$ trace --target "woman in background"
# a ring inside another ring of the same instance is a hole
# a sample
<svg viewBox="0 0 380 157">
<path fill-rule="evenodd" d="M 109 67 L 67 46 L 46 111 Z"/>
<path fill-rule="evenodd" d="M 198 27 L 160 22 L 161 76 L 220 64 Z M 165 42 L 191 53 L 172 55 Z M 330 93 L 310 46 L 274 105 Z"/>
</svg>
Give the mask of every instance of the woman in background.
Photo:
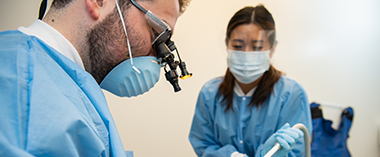
<svg viewBox="0 0 380 157">
<path fill-rule="evenodd" d="M 189 137 L 189 139 L 197 155 L 204 157 L 259 157 L 263 156 L 278 142 L 282 148 L 273 155 L 275 156 L 305 156 L 303 134 L 300 130 L 290 128 L 297 123 L 301 123 L 305 125 L 310 133 L 312 130 L 311 118 L 307 94 L 301 85 L 295 81 L 285 76 L 270 64 L 270 59 L 274 53 L 277 42 L 275 32 L 275 23 L 271 14 L 262 4 L 255 7 L 245 7 L 238 11 L 230 20 L 227 29 L 225 42 L 226 42 L 228 54 L 227 58 L 228 68 L 224 77 L 215 78 L 207 82 L 202 88 L 199 94 Z"/>
</svg>

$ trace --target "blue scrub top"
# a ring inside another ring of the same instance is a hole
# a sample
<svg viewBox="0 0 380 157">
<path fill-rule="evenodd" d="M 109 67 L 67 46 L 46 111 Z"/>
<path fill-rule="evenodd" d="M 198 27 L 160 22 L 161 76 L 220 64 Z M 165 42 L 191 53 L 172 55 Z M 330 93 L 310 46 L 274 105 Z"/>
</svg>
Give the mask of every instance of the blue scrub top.
<svg viewBox="0 0 380 157">
<path fill-rule="evenodd" d="M 230 110 L 225 112 L 226 105 L 222 101 L 222 97 L 217 97 L 219 84 L 223 81 L 222 77 L 213 79 L 207 82 L 202 88 L 199 94 L 190 132 L 189 139 L 197 155 L 204 157 L 230 157 L 232 153 L 236 151 L 243 154 L 247 154 L 250 157 L 259 157 L 264 144 L 266 140 L 286 123 L 288 123 L 292 126 L 298 123 L 303 123 L 311 134 L 312 128 L 311 117 L 307 94 L 301 85 L 295 81 L 283 75 L 274 86 L 274 90 L 263 106 L 258 107 L 247 107 L 252 98 L 251 96 L 244 96 L 240 97 L 234 92 L 233 107 L 234 111 Z M 304 140 L 300 139 L 296 143 L 293 149 L 288 155 L 289 157 L 298 156 L 305 156 Z"/>
<path fill-rule="evenodd" d="M 20 156 L 24 157 L 31 156 L 47 157 L 56 156 L 68 156 L 72 157 L 79 156 L 113 156 L 122 157 L 126 156 L 123 146 L 103 93 L 97 83 L 90 74 L 73 62 L 39 39 L 33 36 L 29 36 L 18 31 L 6 31 L 0 33 L 0 130 L 0 156 Z"/>
</svg>

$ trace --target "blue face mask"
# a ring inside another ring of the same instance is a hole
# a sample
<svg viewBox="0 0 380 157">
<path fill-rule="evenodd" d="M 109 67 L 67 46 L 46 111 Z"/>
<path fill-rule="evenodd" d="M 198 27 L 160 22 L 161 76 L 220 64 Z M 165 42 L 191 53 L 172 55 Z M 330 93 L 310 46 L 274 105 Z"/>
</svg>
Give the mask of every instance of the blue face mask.
<svg viewBox="0 0 380 157">
<path fill-rule="evenodd" d="M 111 70 L 108 74 L 103 80 L 100 85 L 101 88 L 106 90 L 120 97 L 130 97 L 137 96 L 149 91 L 154 85 L 158 82 L 160 74 L 160 66 L 157 62 L 157 58 L 152 56 L 143 56 L 141 57 L 133 58 L 134 67 L 133 69 L 130 59 L 124 61 Z M 137 66 L 138 73 L 135 69 Z"/>
</svg>

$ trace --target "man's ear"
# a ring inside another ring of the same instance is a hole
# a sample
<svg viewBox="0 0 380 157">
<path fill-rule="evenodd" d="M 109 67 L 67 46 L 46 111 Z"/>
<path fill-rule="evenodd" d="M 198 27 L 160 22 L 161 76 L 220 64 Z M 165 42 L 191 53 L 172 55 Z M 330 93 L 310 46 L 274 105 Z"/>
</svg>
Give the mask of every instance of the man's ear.
<svg viewBox="0 0 380 157">
<path fill-rule="evenodd" d="M 89 12 L 91 17 L 95 20 L 97 20 L 98 19 L 100 15 L 100 11 L 103 4 L 103 1 L 101 0 L 85 0 L 86 6 Z"/>
<path fill-rule="evenodd" d="M 273 45 L 272 49 L 270 51 L 270 57 L 271 59 L 275 51 L 277 45 L 277 41 L 275 41 L 275 43 Z"/>
</svg>

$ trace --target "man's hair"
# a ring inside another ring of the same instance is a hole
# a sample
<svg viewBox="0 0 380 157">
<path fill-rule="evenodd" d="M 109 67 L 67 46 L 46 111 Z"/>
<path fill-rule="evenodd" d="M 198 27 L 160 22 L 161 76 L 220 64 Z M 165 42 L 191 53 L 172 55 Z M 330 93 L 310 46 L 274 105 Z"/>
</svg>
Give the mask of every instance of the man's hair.
<svg viewBox="0 0 380 157">
<path fill-rule="evenodd" d="M 51 7 L 56 9 L 60 9 L 63 8 L 69 4 L 73 1 L 75 0 L 53 0 L 52 5 Z M 180 8 L 179 12 L 180 10 L 180 15 L 185 12 L 185 11 L 191 0 L 178 0 L 179 2 Z M 130 1 L 128 0 L 119 0 L 117 1 L 121 4 L 130 3 Z M 135 0 L 138 1 L 145 1 L 143 0 Z M 155 1 L 153 0 L 147 0 L 150 1 Z M 130 6 L 128 5 L 130 4 L 126 5 L 126 6 Z M 123 6 L 125 6 L 124 4 Z"/>
<path fill-rule="evenodd" d="M 65 7 L 65 6 L 73 1 L 74 0 L 53 0 L 51 7 L 56 9 L 60 9 Z"/>
<path fill-rule="evenodd" d="M 180 10 L 180 15 L 184 13 L 187 8 L 187 7 L 190 3 L 191 0 L 179 0 Z"/>
</svg>

